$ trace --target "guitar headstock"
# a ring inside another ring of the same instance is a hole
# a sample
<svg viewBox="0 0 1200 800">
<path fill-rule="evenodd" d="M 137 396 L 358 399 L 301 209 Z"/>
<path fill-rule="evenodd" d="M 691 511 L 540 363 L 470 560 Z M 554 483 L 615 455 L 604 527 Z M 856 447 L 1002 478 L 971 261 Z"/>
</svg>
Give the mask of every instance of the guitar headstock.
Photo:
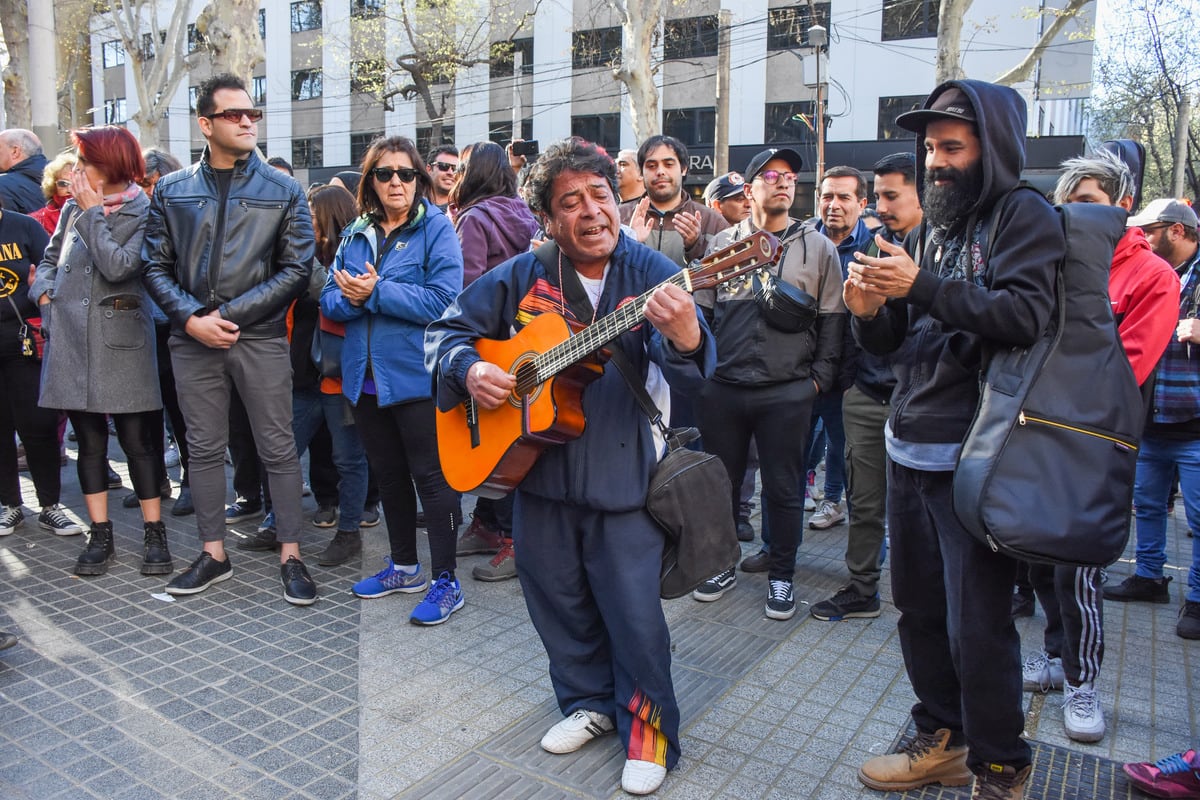
<svg viewBox="0 0 1200 800">
<path fill-rule="evenodd" d="M 777 238 L 764 231 L 757 231 L 707 256 L 688 269 L 692 290 L 712 288 L 740 276 L 765 266 L 774 265 L 780 259 L 782 248 Z"/>
</svg>

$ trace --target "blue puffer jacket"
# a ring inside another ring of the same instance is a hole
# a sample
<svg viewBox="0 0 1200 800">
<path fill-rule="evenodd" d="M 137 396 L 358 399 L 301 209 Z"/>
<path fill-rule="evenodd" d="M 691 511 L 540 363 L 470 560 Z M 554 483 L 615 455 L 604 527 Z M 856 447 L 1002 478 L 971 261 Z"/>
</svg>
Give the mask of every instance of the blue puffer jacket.
<svg viewBox="0 0 1200 800">
<path fill-rule="evenodd" d="M 423 363 L 425 326 L 438 319 L 463 288 L 463 260 L 459 240 L 448 218 L 424 198 L 415 218 L 407 224 L 385 253 L 379 254 L 378 229 L 365 215 L 346 228 L 321 297 L 321 309 L 327 318 L 346 323 L 346 336 L 342 354 L 342 391 L 356 405 L 361 394 L 369 363 L 380 407 L 431 397 L 431 381 Z M 367 261 L 373 264 L 379 279 L 372 294 L 361 308 L 351 305 L 333 280 L 333 272 L 344 269 L 353 274 L 365 274 Z"/>
</svg>

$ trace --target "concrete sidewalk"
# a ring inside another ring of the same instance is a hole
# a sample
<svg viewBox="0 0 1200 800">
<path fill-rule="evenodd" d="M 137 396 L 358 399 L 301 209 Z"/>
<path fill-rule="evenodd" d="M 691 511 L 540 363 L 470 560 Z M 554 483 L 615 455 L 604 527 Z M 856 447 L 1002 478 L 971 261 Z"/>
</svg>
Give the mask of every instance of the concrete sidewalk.
<svg viewBox="0 0 1200 800">
<path fill-rule="evenodd" d="M 84 538 L 59 537 L 38 528 L 35 514 L 0 544 L 0 628 L 18 632 L 22 643 L 0 655 L 0 798 L 452 798 L 623 798 L 618 786 L 623 757 L 614 736 L 567 756 L 551 756 L 536 746 L 541 734 L 558 719 L 544 653 L 529 621 L 517 581 L 487 584 L 470 580 L 470 568 L 488 557 L 465 557 L 458 566 L 468 604 L 443 625 L 424 629 L 407 623 L 420 594 L 359 601 L 347 591 L 356 578 L 377 571 L 387 550 L 384 526 L 365 531 L 363 562 L 331 569 L 316 567 L 314 557 L 332 533 L 308 527 L 302 545 L 321 597 L 312 608 L 293 608 L 281 598 L 276 555 L 231 550 L 235 577 L 197 596 L 170 602 L 157 598 L 166 580 L 140 576 L 140 516 L 119 506 L 123 491 L 112 491 L 118 561 L 104 577 L 81 579 L 70 573 Z M 658 794 L 662 798 L 881 798 L 856 781 L 860 762 L 890 749 L 906 727 L 913 698 L 903 669 L 885 569 L 883 614 L 875 620 L 818 623 L 803 604 L 790 622 L 765 619 L 766 576 L 739 574 L 737 589 L 711 605 L 683 598 L 664 604 L 672 632 L 674 676 L 683 716 L 683 757 Z M 1183 641 L 1173 631 L 1191 552 L 1181 507 L 1172 519 L 1168 555 L 1172 605 L 1106 604 L 1107 657 L 1099 687 L 1109 732 L 1099 745 L 1077 745 L 1063 736 L 1059 694 L 1028 696 L 1027 734 L 1036 746 L 1035 775 L 1028 798 L 1140 797 L 1122 779 L 1118 762 L 1158 758 L 1200 743 L 1200 643 Z M 823 532 L 807 531 L 797 568 L 796 597 L 804 604 L 825 599 L 843 582 L 844 525 Z M 193 519 L 166 516 L 176 569 L 184 568 L 198 552 Z M 72 461 L 64 470 L 64 505 L 78 514 L 83 508 Z M 1027 653 L 1041 647 L 1041 613 L 1019 625 Z M 966 798 L 969 791 L 933 788 L 906 796 Z M 1111 569 L 1115 581 L 1132 569 L 1124 561 Z M 254 528 L 246 522 L 231 532 L 230 541 Z"/>
</svg>

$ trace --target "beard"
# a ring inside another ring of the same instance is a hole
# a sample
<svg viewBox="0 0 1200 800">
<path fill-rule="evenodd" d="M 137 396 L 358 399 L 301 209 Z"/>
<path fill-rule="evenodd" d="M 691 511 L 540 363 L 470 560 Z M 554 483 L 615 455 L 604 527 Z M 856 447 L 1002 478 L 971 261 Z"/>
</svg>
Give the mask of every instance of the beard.
<svg viewBox="0 0 1200 800">
<path fill-rule="evenodd" d="M 929 223 L 935 227 L 948 228 L 971 207 L 979 200 L 982 189 L 982 163 L 980 159 L 966 171 L 951 167 L 938 168 L 928 171 L 925 176 L 924 193 L 922 204 L 925 216 Z M 938 180 L 950 180 L 950 184 L 938 186 L 934 183 Z"/>
</svg>

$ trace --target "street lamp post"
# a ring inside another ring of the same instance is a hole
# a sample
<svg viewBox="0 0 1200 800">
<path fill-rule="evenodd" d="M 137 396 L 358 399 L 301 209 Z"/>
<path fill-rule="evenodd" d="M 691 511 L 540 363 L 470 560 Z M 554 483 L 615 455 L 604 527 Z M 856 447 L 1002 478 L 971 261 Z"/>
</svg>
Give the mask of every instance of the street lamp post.
<svg viewBox="0 0 1200 800">
<path fill-rule="evenodd" d="M 819 208 L 820 185 L 823 174 L 825 162 L 824 154 L 825 134 L 821 69 L 821 51 L 828 41 L 827 29 L 819 24 L 815 24 L 807 30 L 808 43 L 814 48 L 816 64 L 816 107 L 817 161 L 815 169 L 814 194 L 814 208 Z"/>
</svg>

